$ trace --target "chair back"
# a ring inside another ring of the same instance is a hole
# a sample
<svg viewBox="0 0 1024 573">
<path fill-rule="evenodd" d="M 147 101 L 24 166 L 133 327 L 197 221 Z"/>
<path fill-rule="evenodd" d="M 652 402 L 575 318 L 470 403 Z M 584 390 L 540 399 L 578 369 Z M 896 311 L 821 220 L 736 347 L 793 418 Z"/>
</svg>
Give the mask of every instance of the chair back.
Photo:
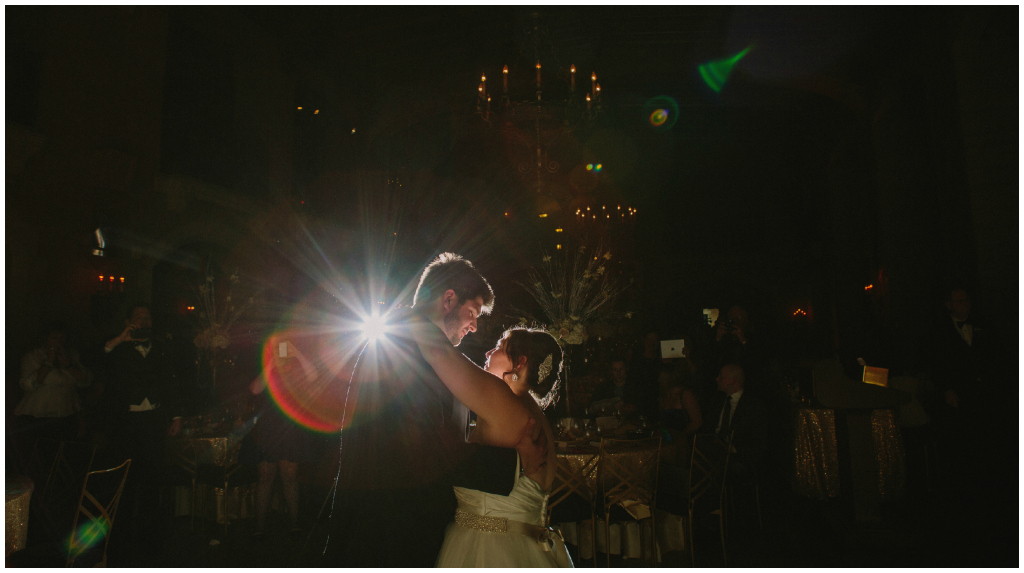
<svg viewBox="0 0 1024 573">
<path fill-rule="evenodd" d="M 695 434 L 693 440 L 688 487 L 688 506 L 692 513 L 697 503 L 706 498 L 713 499 L 714 509 L 720 509 L 723 501 L 725 477 L 727 471 L 734 431 L 728 436 L 728 443 L 723 442 L 716 434 Z"/>
<path fill-rule="evenodd" d="M 599 454 L 578 454 L 571 460 L 557 457 L 556 474 L 549 497 L 548 510 L 563 502 L 573 494 L 577 494 L 586 501 L 592 503 L 595 498 L 595 492 L 588 477 L 597 472 Z"/>
<path fill-rule="evenodd" d="M 637 502 L 649 507 L 652 514 L 654 510 L 661 448 L 661 436 L 637 440 L 601 439 L 598 474 L 604 502 L 606 508 L 625 502 Z"/>
<path fill-rule="evenodd" d="M 36 452 L 33 457 L 46 455 L 46 451 L 53 454 L 36 500 L 39 504 L 57 512 L 70 512 L 75 502 L 75 496 L 79 493 L 80 485 L 85 476 L 91 469 L 97 448 L 95 444 L 67 441 L 60 441 L 55 450 L 51 449 L 49 443 L 40 444 L 40 442 L 52 442 L 41 438 L 37 443 Z"/>
<path fill-rule="evenodd" d="M 131 461 L 129 458 L 120 465 L 111 469 L 91 471 L 86 474 L 67 545 L 67 566 L 72 566 L 77 558 L 82 556 L 91 549 L 97 549 L 102 545 L 102 552 L 97 566 L 106 566 L 108 544 Z"/>
</svg>

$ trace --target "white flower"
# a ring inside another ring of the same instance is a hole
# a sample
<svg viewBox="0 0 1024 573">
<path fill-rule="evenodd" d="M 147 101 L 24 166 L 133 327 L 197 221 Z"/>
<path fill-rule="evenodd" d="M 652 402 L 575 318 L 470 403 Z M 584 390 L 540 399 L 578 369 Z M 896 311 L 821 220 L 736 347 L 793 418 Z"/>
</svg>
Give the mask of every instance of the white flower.
<svg viewBox="0 0 1024 573">
<path fill-rule="evenodd" d="M 605 270 L 605 267 L 603 266 L 599 266 L 597 270 L 597 274 L 603 274 Z"/>
<path fill-rule="evenodd" d="M 607 260 L 610 260 L 611 256 L 611 254 L 609 250 L 608 252 L 604 253 L 603 257 Z"/>
<path fill-rule="evenodd" d="M 632 312 L 627 312 L 626 311 L 625 316 L 627 319 L 631 319 L 633 314 Z"/>
<path fill-rule="evenodd" d="M 549 263 L 551 260 L 551 256 L 545 256 L 542 258 L 542 262 L 547 263 Z"/>
</svg>

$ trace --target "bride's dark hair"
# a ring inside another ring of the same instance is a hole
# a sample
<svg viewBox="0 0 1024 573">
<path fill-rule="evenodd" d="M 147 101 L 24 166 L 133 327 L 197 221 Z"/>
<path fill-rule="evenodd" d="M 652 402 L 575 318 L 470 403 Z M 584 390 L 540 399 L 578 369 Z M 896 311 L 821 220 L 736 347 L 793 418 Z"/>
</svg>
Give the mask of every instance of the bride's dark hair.
<svg viewBox="0 0 1024 573">
<path fill-rule="evenodd" d="M 541 328 L 513 327 L 502 334 L 505 341 L 505 351 L 512 364 L 516 364 L 521 356 L 527 359 L 527 384 L 530 392 L 543 410 L 555 402 L 559 380 L 563 367 L 563 352 L 555 338 Z M 550 367 L 545 369 L 545 375 L 540 380 L 539 371 L 541 366 L 545 364 L 547 357 L 551 356 Z"/>
</svg>

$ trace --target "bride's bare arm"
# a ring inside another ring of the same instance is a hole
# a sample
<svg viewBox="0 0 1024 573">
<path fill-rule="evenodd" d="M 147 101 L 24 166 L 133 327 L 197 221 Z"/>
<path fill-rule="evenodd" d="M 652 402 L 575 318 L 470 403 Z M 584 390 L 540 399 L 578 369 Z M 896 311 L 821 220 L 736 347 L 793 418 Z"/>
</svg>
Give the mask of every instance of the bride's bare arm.
<svg viewBox="0 0 1024 573">
<path fill-rule="evenodd" d="M 528 409 L 502 380 L 480 368 L 456 349 L 434 324 L 426 322 L 411 329 L 422 354 L 441 380 L 457 399 L 476 414 L 488 428 L 477 437 L 482 443 L 502 447 L 515 447 L 522 437 L 530 416 Z"/>
</svg>

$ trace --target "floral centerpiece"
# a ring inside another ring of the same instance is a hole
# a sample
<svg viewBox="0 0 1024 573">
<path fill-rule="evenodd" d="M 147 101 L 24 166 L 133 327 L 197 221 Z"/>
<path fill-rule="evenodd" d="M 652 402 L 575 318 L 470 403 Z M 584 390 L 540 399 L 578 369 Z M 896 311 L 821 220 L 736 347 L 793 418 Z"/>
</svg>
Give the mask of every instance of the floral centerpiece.
<svg viewBox="0 0 1024 573">
<path fill-rule="evenodd" d="M 609 265 L 612 258 L 611 252 L 599 246 L 590 253 L 585 245 L 577 249 L 571 261 L 568 254 L 555 258 L 546 254 L 542 257 L 542 267 L 530 269 L 529 282 L 520 283 L 534 299 L 544 315 L 543 319 L 533 321 L 548 324 L 547 331 L 565 348 L 566 358 L 565 378 L 561 387 L 568 413 L 573 411 L 569 395 L 568 375 L 570 368 L 570 347 L 582 345 L 588 338 L 588 330 L 613 317 L 613 309 L 611 303 L 628 285 L 621 285 L 610 276 Z M 520 322 L 525 324 L 529 318 L 523 315 Z"/>
<path fill-rule="evenodd" d="M 217 298 L 216 281 L 211 266 L 208 262 L 204 283 L 193 287 L 197 302 L 195 315 L 198 333 L 193 341 L 200 353 L 197 366 L 206 358 L 210 367 L 210 389 L 212 393 L 216 383 L 216 354 L 218 349 L 226 349 L 231 343 L 231 330 L 234 324 L 256 301 L 256 294 L 253 293 L 246 297 L 238 297 L 234 290 L 240 282 L 238 269 L 229 275 L 227 289 L 222 301 Z"/>
<path fill-rule="evenodd" d="M 600 320 L 610 318 L 612 313 L 610 302 L 629 285 L 620 285 L 612 279 L 607 267 L 612 257 L 611 252 L 598 246 L 593 255 L 587 254 L 587 246 L 580 246 L 570 263 L 567 256 L 563 260 L 544 254 L 541 268 L 531 269 L 528 283 L 520 283 L 535 300 L 545 316 L 543 320 L 535 320 L 549 325 L 547 330 L 563 345 L 581 345 L 588 339 L 588 326 Z M 521 322 L 527 322 L 527 317 L 522 317 Z"/>
</svg>

